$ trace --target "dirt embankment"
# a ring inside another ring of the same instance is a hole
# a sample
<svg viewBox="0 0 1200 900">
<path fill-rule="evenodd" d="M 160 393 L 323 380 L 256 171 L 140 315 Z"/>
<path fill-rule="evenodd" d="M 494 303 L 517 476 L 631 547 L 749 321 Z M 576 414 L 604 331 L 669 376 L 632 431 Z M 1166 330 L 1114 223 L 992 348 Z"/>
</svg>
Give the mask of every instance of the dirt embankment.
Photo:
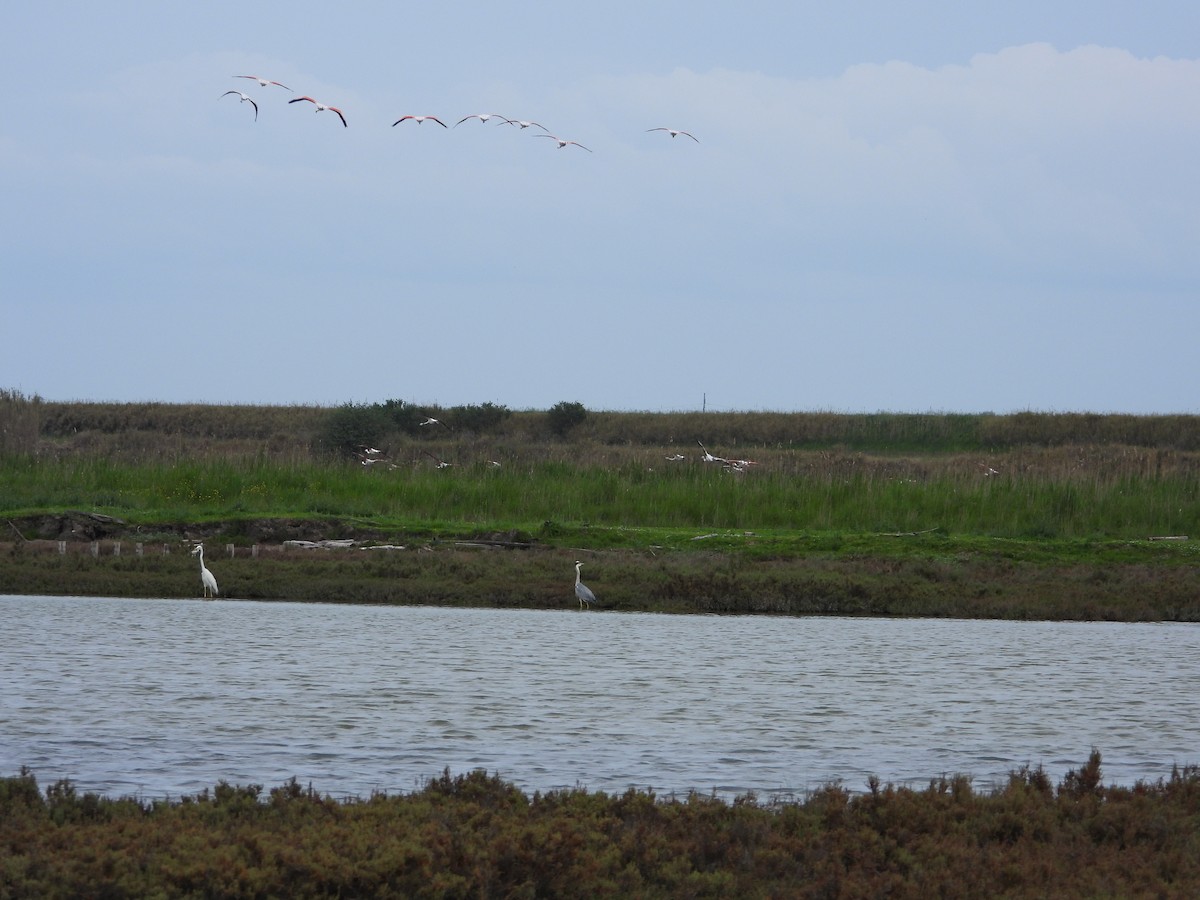
<svg viewBox="0 0 1200 900">
<path fill-rule="evenodd" d="M 280 543 L 290 540 L 318 541 L 334 538 L 374 539 L 384 536 L 372 529 L 357 528 L 351 524 L 285 519 L 259 519 L 239 522 L 235 525 L 226 522 L 198 523 L 159 523 L 151 527 L 132 525 L 116 517 L 82 511 L 68 511 L 61 513 L 36 515 L 13 518 L 7 521 L 9 537 L 25 541 L 48 540 L 79 542 L 126 539 L 135 540 L 150 538 L 156 539 L 203 540 L 214 536 L 235 534 L 249 543 Z"/>
</svg>

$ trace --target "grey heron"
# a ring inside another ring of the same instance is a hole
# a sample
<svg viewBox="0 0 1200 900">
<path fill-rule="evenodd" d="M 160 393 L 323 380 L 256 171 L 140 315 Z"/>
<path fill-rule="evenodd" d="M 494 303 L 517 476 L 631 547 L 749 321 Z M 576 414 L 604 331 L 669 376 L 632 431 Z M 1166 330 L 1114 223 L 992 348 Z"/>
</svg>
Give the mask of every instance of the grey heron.
<svg viewBox="0 0 1200 900">
<path fill-rule="evenodd" d="M 575 564 L 576 571 L 575 594 L 579 601 L 581 609 L 586 607 L 590 608 L 592 603 L 597 602 L 597 598 L 590 588 L 583 584 L 581 580 L 580 571 L 583 563 L 578 560 Z"/>
<path fill-rule="evenodd" d="M 204 598 L 207 599 L 210 595 L 215 597 L 219 592 L 216 580 L 210 570 L 205 567 L 203 556 L 203 544 L 199 543 L 192 551 L 192 555 L 198 555 L 199 559 L 200 571 Z"/>
</svg>

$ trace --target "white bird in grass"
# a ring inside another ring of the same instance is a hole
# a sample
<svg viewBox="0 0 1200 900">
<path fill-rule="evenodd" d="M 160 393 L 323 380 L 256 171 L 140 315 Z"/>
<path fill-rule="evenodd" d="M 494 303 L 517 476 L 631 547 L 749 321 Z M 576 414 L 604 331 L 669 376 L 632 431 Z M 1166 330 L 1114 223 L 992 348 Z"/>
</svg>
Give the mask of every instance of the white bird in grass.
<svg viewBox="0 0 1200 900">
<path fill-rule="evenodd" d="M 255 101 L 249 96 L 241 92 L 233 90 L 230 90 L 221 95 L 222 99 L 225 96 L 232 94 L 236 95 L 240 98 L 240 102 L 249 102 L 254 108 L 255 116 L 255 120 L 257 119 L 258 111 L 258 107 Z"/>
<path fill-rule="evenodd" d="M 269 85 L 275 85 L 290 91 L 293 89 L 279 82 L 266 79 L 253 75 L 237 75 L 232 77 L 254 80 L 258 82 L 261 87 L 265 87 Z"/>
<path fill-rule="evenodd" d="M 428 450 L 423 450 L 422 452 L 434 460 L 436 464 L 435 468 L 440 469 L 448 468 L 453 466 L 453 463 L 445 461 Z"/>
<path fill-rule="evenodd" d="M 647 129 L 647 132 L 660 131 L 668 132 L 673 139 L 680 134 L 687 136 L 699 144 L 698 138 L 686 131 L 679 130 L 663 127 L 657 127 L 655 128 Z"/>
<path fill-rule="evenodd" d="M 303 96 L 289 101 L 289 104 L 304 101 L 313 103 L 316 108 L 316 112 L 327 110 L 335 112 L 342 121 L 344 127 L 348 127 L 343 113 L 339 108 L 321 103 L 313 98 L 307 96 Z"/>
<path fill-rule="evenodd" d="M 581 582 L 581 576 L 580 571 L 583 563 L 578 560 L 575 564 L 576 571 L 575 590 L 576 597 L 579 601 L 581 610 L 586 607 L 590 609 L 592 603 L 597 602 L 597 598 L 591 590 Z"/>
<path fill-rule="evenodd" d="M 405 115 L 393 123 L 393 127 L 407 120 L 413 120 L 421 124 L 426 120 L 433 120 L 444 128 L 448 127 L 440 119 L 435 116 L 429 115 Z"/>
<path fill-rule="evenodd" d="M 203 543 L 196 545 L 192 552 L 192 555 L 199 555 L 199 561 L 204 599 L 208 599 L 210 595 L 215 597 L 219 592 L 216 580 L 210 570 L 205 567 L 203 557 Z"/>
<path fill-rule="evenodd" d="M 589 152 L 594 152 L 576 141 L 562 139 L 551 134 L 540 134 L 535 137 L 543 137 L 550 138 L 556 141 L 559 149 L 561 149 L 569 145 L 574 145 L 586 150 Z"/>
<path fill-rule="evenodd" d="M 701 447 L 704 453 L 703 458 L 704 461 L 710 463 L 718 462 L 724 464 L 729 462 L 727 459 L 713 455 L 706 449 L 702 443 L 698 441 L 698 443 Z"/>
<path fill-rule="evenodd" d="M 680 461 L 686 458 L 683 454 L 675 454 L 670 456 L 666 456 L 665 459 L 669 461 Z"/>
</svg>

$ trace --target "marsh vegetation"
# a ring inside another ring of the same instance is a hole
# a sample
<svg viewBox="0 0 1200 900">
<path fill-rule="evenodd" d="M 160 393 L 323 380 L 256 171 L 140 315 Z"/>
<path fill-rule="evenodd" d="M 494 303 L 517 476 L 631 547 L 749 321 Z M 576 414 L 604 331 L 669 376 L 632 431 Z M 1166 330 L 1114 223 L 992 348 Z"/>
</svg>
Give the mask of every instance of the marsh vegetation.
<svg viewBox="0 0 1200 900">
<path fill-rule="evenodd" d="M 0 577 L 7 591 L 180 596 L 192 593 L 176 559 L 38 553 L 35 538 L 167 542 L 204 539 L 227 594 L 240 597 L 543 606 L 560 602 L 562 578 L 578 552 L 604 555 L 589 571 L 619 609 L 1195 620 L 1200 617 L 1200 560 L 1189 537 L 1200 530 L 1200 421 L 1190 416 L 1133 417 L 1074 414 L 961 415 L 713 413 L 596 413 L 566 402 L 547 412 L 514 412 L 494 404 L 445 409 L 394 402 L 333 408 L 185 406 L 157 404 L 55 404 L 7 393 L 0 400 L 5 439 L 0 477 L 0 514 L 10 523 L 8 551 L 0 551 Z M 248 557 L 247 548 L 289 538 L 348 538 L 408 548 L 388 555 L 308 553 L 306 568 L 289 552 Z M 701 460 L 699 442 L 720 455 L 754 462 L 740 471 Z M 79 511 L 112 518 L 112 527 L 80 526 Z M 431 414 L 446 425 L 421 427 Z"/>
<path fill-rule="evenodd" d="M 981 793 L 964 777 L 935 777 L 924 790 L 873 783 L 859 795 L 832 784 L 795 803 L 746 796 L 730 804 L 701 794 L 669 798 L 634 790 L 618 795 L 571 790 L 529 795 L 483 772 L 436 778 L 411 795 L 335 800 L 293 781 L 265 792 L 260 785 L 228 785 L 172 800 L 113 799 L 78 793 L 68 781 L 41 789 L 30 772 L 0 780 L 0 890 L 5 896 L 446 897 L 631 896 L 656 897 L 1027 896 L 1194 896 L 1200 889 L 1200 773 L 1191 768 L 1130 788 L 1104 786 L 1096 752 L 1055 787 L 1040 768 L 1015 770 L 1004 787 Z"/>
</svg>

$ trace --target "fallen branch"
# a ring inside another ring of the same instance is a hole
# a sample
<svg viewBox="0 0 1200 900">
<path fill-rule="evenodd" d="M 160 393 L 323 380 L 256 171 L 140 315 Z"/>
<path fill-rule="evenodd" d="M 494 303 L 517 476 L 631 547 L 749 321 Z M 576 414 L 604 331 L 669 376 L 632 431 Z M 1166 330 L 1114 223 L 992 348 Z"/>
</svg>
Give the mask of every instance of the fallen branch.
<svg viewBox="0 0 1200 900">
<path fill-rule="evenodd" d="M 913 536 L 935 532 L 939 528 L 936 527 L 918 531 L 883 533 L 883 536 Z"/>
</svg>

